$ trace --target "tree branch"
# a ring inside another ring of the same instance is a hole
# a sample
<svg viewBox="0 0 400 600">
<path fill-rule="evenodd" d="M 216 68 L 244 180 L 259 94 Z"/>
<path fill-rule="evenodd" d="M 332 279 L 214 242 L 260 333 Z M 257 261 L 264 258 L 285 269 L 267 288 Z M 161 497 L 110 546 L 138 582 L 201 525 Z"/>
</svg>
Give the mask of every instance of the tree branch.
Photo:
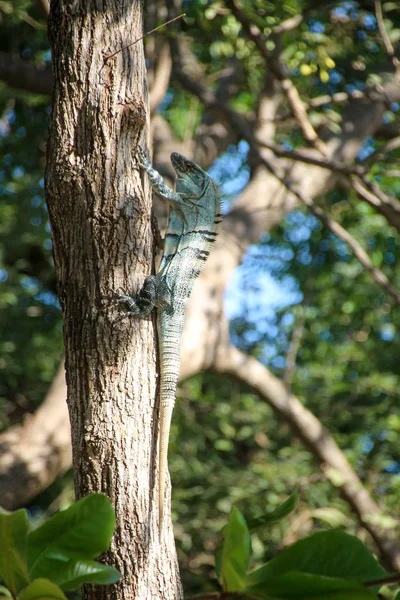
<svg viewBox="0 0 400 600">
<path fill-rule="evenodd" d="M 0 79 L 12 87 L 34 93 L 49 95 L 52 94 L 53 83 L 51 69 L 45 65 L 42 69 L 35 67 L 21 59 L 17 59 L 4 52 L 0 52 Z"/>
<path fill-rule="evenodd" d="M 151 114 L 155 112 L 164 97 L 169 85 L 172 63 L 170 52 L 170 48 L 168 43 L 164 43 L 159 50 L 156 65 L 153 71 L 153 78 L 149 93 L 149 106 Z"/>
<path fill-rule="evenodd" d="M 267 142 L 257 137 L 255 140 L 259 147 L 271 150 L 276 156 L 293 160 L 320 167 L 346 176 L 355 174 L 360 176 L 364 175 L 366 171 L 364 167 L 360 165 L 354 164 L 349 165 L 343 162 L 337 161 L 333 159 L 325 160 L 318 158 L 312 154 L 310 150 L 288 150 L 271 142 Z"/>
<path fill-rule="evenodd" d="M 375 11 L 378 28 L 387 54 L 390 59 L 395 70 L 398 76 L 400 76 L 400 72 L 399 67 L 400 67 L 400 63 L 396 56 L 395 57 L 394 49 L 386 30 L 383 17 L 381 0 L 375 0 Z"/>
<path fill-rule="evenodd" d="M 383 193 L 378 186 L 369 182 L 364 178 L 354 176 L 349 179 L 351 185 L 359 196 L 383 215 L 393 227 L 395 227 L 400 233 L 400 202 L 393 198 Z"/>
<path fill-rule="evenodd" d="M 66 388 L 64 370 L 64 363 L 62 362 L 46 397 L 40 407 L 33 416 L 28 417 L 22 425 L 13 427 L 0 435 L 0 507 L 11 510 L 28 502 L 36 495 L 48 487 L 54 478 L 71 467 L 71 437 L 69 420 L 66 401 Z"/>
<path fill-rule="evenodd" d="M 325 214 L 323 210 L 314 204 L 310 198 L 294 188 L 286 174 L 277 172 L 277 170 L 259 149 L 259 141 L 253 136 L 245 122 L 238 114 L 216 98 L 212 90 L 193 80 L 181 71 L 177 70 L 177 76 L 182 85 L 197 95 L 207 108 L 231 121 L 231 126 L 236 128 L 251 147 L 257 161 L 261 164 L 276 178 L 302 203 L 306 205 L 309 209 L 329 230 L 346 243 L 363 266 L 371 275 L 375 282 L 400 305 L 400 292 L 392 286 L 384 273 L 374 266 L 367 253 L 351 235 L 351 234 L 331 217 Z"/>
<path fill-rule="evenodd" d="M 371 260 L 365 250 L 361 246 L 351 235 L 351 234 L 332 218 L 324 213 L 322 209 L 315 205 L 310 199 L 300 196 L 301 200 L 310 210 L 332 233 L 345 242 L 362 265 L 370 274 L 376 283 L 400 305 L 400 291 L 393 287 L 386 276 L 381 270 L 374 266 Z"/>
<path fill-rule="evenodd" d="M 366 157 L 362 162 L 363 165 L 371 165 L 376 162 L 380 160 L 387 154 L 391 152 L 400 148 L 400 136 L 396 136 L 390 140 L 380 148 L 376 150 Z"/>
<path fill-rule="evenodd" d="M 48 18 L 50 10 L 50 4 L 49 0 L 37 0 L 37 2 L 41 9 L 43 14 L 46 18 Z"/>
<path fill-rule="evenodd" d="M 384 193 L 375 182 L 369 182 L 366 177 L 367 171 L 366 166 L 371 164 L 374 160 L 366 161 L 362 164 L 347 164 L 333 159 L 327 160 L 322 160 L 316 157 L 308 150 L 288 150 L 280 146 L 265 141 L 257 136 L 256 141 L 261 148 L 266 148 L 272 151 L 276 156 L 290 159 L 304 163 L 317 166 L 345 176 L 347 180 L 359 196 L 371 205 L 387 219 L 389 223 L 393 226 L 400 232 L 400 202 Z M 384 154 L 400 147 L 400 137 L 397 137 L 390 141 L 381 149 L 373 154 L 376 161 Z"/>
<path fill-rule="evenodd" d="M 324 466 L 324 473 L 335 487 L 339 487 L 340 491 L 345 499 L 353 508 L 364 527 L 371 535 L 379 548 L 382 554 L 388 561 L 393 569 L 400 570 L 400 548 L 394 539 L 389 539 L 389 535 L 371 522 L 371 516 L 382 516 L 378 505 L 373 501 L 334 440 L 318 419 L 304 406 L 297 397 L 290 393 L 280 380 L 273 375 L 255 359 L 241 352 L 228 342 L 221 342 L 217 350 L 214 366 L 218 373 L 229 375 L 245 383 L 287 421 L 296 433 Z M 341 482 L 339 486 L 334 475 L 339 473 L 341 477 Z"/>
<path fill-rule="evenodd" d="M 255 44 L 260 53 L 266 61 L 273 75 L 279 82 L 286 96 L 293 113 L 301 129 L 306 140 L 310 143 L 325 156 L 326 152 L 325 144 L 319 138 L 308 117 L 305 105 L 292 81 L 284 74 L 279 58 L 275 57 L 273 53 L 269 51 L 266 44 L 267 40 L 255 24 L 249 21 L 249 20 L 236 0 L 225 0 L 226 5 L 229 7 L 235 17 L 242 25 L 244 30 L 248 36 Z"/>
</svg>

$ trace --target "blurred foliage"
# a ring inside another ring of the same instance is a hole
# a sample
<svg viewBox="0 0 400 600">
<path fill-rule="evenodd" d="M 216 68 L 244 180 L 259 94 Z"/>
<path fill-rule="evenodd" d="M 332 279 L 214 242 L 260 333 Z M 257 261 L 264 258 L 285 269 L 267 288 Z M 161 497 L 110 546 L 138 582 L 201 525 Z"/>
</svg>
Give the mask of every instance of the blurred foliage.
<svg viewBox="0 0 400 600">
<path fill-rule="evenodd" d="M 33 411 L 44 397 L 62 356 L 61 325 L 51 255 L 51 242 L 44 196 L 44 173 L 47 126 L 49 111 L 49 98 L 17 91 L 1 83 L 0 88 L 0 358 L 0 428 L 20 420 L 24 413 Z M 1 31 L 0 50 L 40 66 L 50 58 L 46 31 L 42 15 L 34 3 L 26 1 L 0 2 Z M 41 23 L 42 27 L 35 27 L 30 18 Z"/>
<path fill-rule="evenodd" d="M 334 436 L 388 518 L 381 524 L 393 529 L 400 495 L 400 450 L 397 442 L 400 430 L 399 378 L 400 312 L 351 255 L 346 247 L 310 215 L 301 209 L 289 215 L 277 228 L 251 247 L 229 286 L 226 301 L 231 319 L 231 334 L 236 345 L 260 359 L 276 376 L 287 377 L 287 356 L 295 330 L 301 339 L 291 383 L 294 392 Z M 370 542 L 335 489 L 326 481 L 310 453 L 268 405 L 235 380 L 207 373 L 182 383 L 171 431 L 170 468 L 173 485 L 173 515 L 184 587 L 188 594 L 215 587 L 214 556 L 220 540 L 220 533 L 234 503 L 248 521 L 279 506 L 283 498 L 296 488 L 300 492 L 297 511 L 269 528 L 251 533 L 254 567 L 276 555 L 278 549 L 317 528 L 344 528 Z M 43 182 L 49 99 L 0 85 L 0 427 L 5 428 L 36 408 L 45 395 L 62 355 L 61 319 L 56 296 Z M 241 0 L 247 15 L 266 34 L 271 52 L 278 43 L 272 29 L 300 13 L 303 19 L 297 27 L 283 33 L 279 42 L 289 75 L 305 100 L 339 92 L 365 91 L 388 78 L 390 68 L 377 28 L 372 1 L 349 1 L 338 2 Z M 182 3 L 186 14 L 182 35 L 199 62 L 208 86 L 215 89 L 227 61 L 233 61 L 240 76 L 239 91 L 229 104 L 253 122 L 266 75 L 264 61 L 222 1 L 188 0 Z M 347 190 L 337 188 L 319 201 L 367 249 L 373 261 L 399 289 L 399 234 L 377 213 Z M 0 1 L 0 50 L 42 67 L 50 62 L 45 22 L 38 3 L 28 0 Z M 203 107 L 173 80 L 160 110 L 181 140 L 193 135 L 203 115 Z M 239 192 L 251 174 L 251 154 L 242 141 L 212 167 L 229 199 Z M 400 196 L 399 149 L 376 160 L 368 176 L 388 193 Z M 275 141 L 289 148 L 303 147 L 302 134 L 293 127 L 287 102 L 281 99 Z M 309 111 L 313 124 L 337 134 L 346 104 L 328 102 Z M 67 476 L 31 504 L 33 513 L 53 502 L 53 508 L 64 504 L 72 485 Z M 383 1 L 385 25 L 393 44 L 400 38 L 400 3 Z M 366 139 L 359 160 L 382 148 L 386 139 Z M 386 106 L 385 123 L 399 125 L 398 105 Z"/>
</svg>

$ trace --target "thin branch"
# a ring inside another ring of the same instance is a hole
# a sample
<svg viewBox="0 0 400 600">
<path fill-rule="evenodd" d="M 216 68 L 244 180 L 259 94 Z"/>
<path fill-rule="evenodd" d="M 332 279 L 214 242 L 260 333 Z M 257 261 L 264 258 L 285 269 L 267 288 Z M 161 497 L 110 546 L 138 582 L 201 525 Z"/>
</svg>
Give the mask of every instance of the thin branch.
<svg viewBox="0 0 400 600">
<path fill-rule="evenodd" d="M 315 97 L 307 100 L 303 100 L 304 104 L 309 108 L 318 108 L 325 105 L 334 104 L 338 104 L 353 100 L 358 100 L 363 99 L 370 100 L 374 102 L 382 102 L 390 108 L 392 101 L 381 87 L 375 87 L 364 91 L 356 90 L 347 93 L 345 92 L 339 92 L 331 95 L 327 94 Z M 291 112 L 287 112 L 276 117 L 268 118 L 268 120 L 280 122 L 287 126 L 294 120 L 293 114 Z M 394 136 L 389 134 L 387 130 L 392 126 L 393 127 L 394 123 L 384 123 L 384 138 L 388 137 L 392 138 Z M 319 119 L 322 119 L 327 120 L 327 116 L 319 113 Z M 396 135 L 397 130 L 395 130 Z"/>
<path fill-rule="evenodd" d="M 353 91 L 348 93 L 344 92 L 338 92 L 331 95 L 327 94 L 319 96 L 303 101 L 308 107 L 317 108 L 321 106 L 333 103 L 342 103 L 354 99 L 360 99 L 369 97 L 369 93 L 358 90 Z M 272 118 L 271 120 L 283 122 L 293 119 L 292 113 L 288 112 L 277 117 Z M 380 97 L 383 95 L 381 93 Z"/>
<path fill-rule="evenodd" d="M 298 14 L 283 21 L 278 25 L 274 28 L 272 34 L 279 35 L 285 32 L 290 31 L 294 29 L 303 22 L 304 18 L 304 14 Z"/>
<path fill-rule="evenodd" d="M 27 14 L 26 14 L 22 16 L 22 20 L 24 21 L 33 28 L 37 30 L 46 30 L 46 24 L 43 23 L 38 21 Z"/>
<path fill-rule="evenodd" d="M 314 165 L 345 176 L 354 190 L 362 199 L 366 201 L 384 215 L 390 224 L 400 231 L 400 202 L 384 193 L 376 183 L 368 181 L 366 177 L 367 171 L 364 165 L 351 165 L 333 160 L 322 160 L 315 157 L 306 150 L 288 150 L 272 143 L 266 142 L 256 137 L 256 141 L 260 147 L 266 148 L 270 150 L 277 156 L 294 160 L 307 164 Z M 392 140 L 381 149 L 381 153 L 392 150 L 400 146 L 400 136 Z M 376 158 L 378 158 L 378 153 L 374 153 Z"/>
<path fill-rule="evenodd" d="M 395 70 L 398 76 L 400 76 L 400 63 L 396 56 L 395 57 L 394 48 L 388 35 L 385 26 L 383 17 L 381 0 L 375 0 L 375 11 L 378 28 L 387 54 L 390 59 Z"/>
<path fill-rule="evenodd" d="M 349 93 L 344 92 L 340 92 L 330 95 L 327 94 L 313 98 L 308 101 L 309 106 L 316 108 L 323 105 L 333 103 L 340 103 L 345 102 L 352 99 L 361 99 L 366 97 L 365 92 L 359 90 L 355 90 Z"/>
<path fill-rule="evenodd" d="M 256 141 L 259 146 L 270 150 L 277 156 L 291 159 L 308 164 L 314 165 L 326 169 L 348 176 L 355 174 L 361 176 L 365 175 L 365 168 L 360 165 L 351 165 L 333 160 L 322 160 L 315 157 L 308 150 L 288 150 L 282 147 L 269 142 L 256 138 Z"/>
<path fill-rule="evenodd" d="M 395 198 L 385 195 L 375 183 L 369 182 L 364 178 L 360 178 L 356 176 L 352 176 L 349 180 L 351 185 L 359 197 L 360 197 L 377 210 L 388 220 L 388 222 L 400 232 L 400 203 Z"/>
<path fill-rule="evenodd" d="M 257 26 L 249 20 L 236 0 L 224 0 L 236 18 L 242 25 L 244 30 L 248 36 L 255 44 L 259 52 L 267 62 L 272 73 L 279 82 L 286 96 L 295 117 L 299 124 L 305 138 L 310 143 L 325 156 L 326 154 L 326 146 L 323 141 L 319 138 L 307 115 L 306 107 L 293 83 L 283 72 L 282 67 L 278 59 L 268 49 L 266 45 L 266 39 Z"/>
<path fill-rule="evenodd" d="M 396 121 L 388 123 L 382 123 L 379 128 L 376 132 L 376 137 L 383 140 L 390 140 L 395 137 L 400 135 L 400 121 Z"/>
<path fill-rule="evenodd" d="M 343 241 L 349 246 L 356 257 L 359 261 L 370 274 L 377 284 L 400 305 L 400 291 L 393 287 L 386 276 L 381 270 L 374 266 L 369 256 L 361 246 L 351 235 L 351 234 L 332 218 L 324 213 L 322 209 L 315 205 L 311 200 L 296 193 L 295 194 L 302 202 L 307 205 L 311 212 L 335 235 Z"/>
<path fill-rule="evenodd" d="M 390 140 L 380 148 L 373 152 L 365 158 L 362 162 L 363 165 L 370 165 L 380 160 L 387 154 L 391 152 L 400 148 L 400 135 Z"/>
<path fill-rule="evenodd" d="M 351 100 L 360 99 L 368 99 L 374 101 L 380 101 L 387 102 L 387 97 L 380 87 L 374 87 L 364 91 L 358 90 L 354 90 L 350 92 L 338 92 L 331 95 L 327 94 L 315 97 L 305 101 L 305 104 L 313 108 L 317 108 L 321 106 L 333 103 L 343 103 Z M 281 117 L 282 120 L 289 118 L 290 114 L 288 114 Z"/>
<path fill-rule="evenodd" d="M 149 31 L 126 46 L 121 48 L 110 55 L 103 58 L 104 64 L 109 60 L 121 52 L 129 48 L 141 40 L 145 37 L 153 33 L 163 27 L 166 26 L 183 17 L 186 16 L 186 12 L 181 14 L 173 18 Z"/>
</svg>

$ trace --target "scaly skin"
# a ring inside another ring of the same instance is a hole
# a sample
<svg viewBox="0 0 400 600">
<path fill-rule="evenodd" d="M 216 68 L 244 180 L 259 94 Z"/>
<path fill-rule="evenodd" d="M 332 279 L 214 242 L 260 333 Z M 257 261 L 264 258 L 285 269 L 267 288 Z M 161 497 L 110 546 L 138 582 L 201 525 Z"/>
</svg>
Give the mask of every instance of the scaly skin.
<svg viewBox="0 0 400 600">
<path fill-rule="evenodd" d="M 194 163 L 176 152 L 171 155 L 171 161 L 177 175 L 177 183 L 175 192 L 164 183 L 160 174 L 152 168 L 149 157 L 139 148 L 140 165 L 149 174 L 153 189 L 170 204 L 170 216 L 165 238 L 165 248 L 158 273 L 145 279 L 142 289 L 136 297 L 128 296 L 120 296 L 117 302 L 127 304 L 128 310 L 123 315 L 142 318 L 150 314 L 155 306 L 158 310 L 158 330 L 161 372 L 160 391 L 159 491 L 159 534 L 161 543 L 163 528 L 168 446 L 171 419 L 175 400 L 180 364 L 180 350 L 184 320 L 184 310 L 191 293 L 195 281 L 208 257 L 210 249 L 216 238 L 218 225 L 221 221 L 219 188 L 209 175 Z"/>
</svg>

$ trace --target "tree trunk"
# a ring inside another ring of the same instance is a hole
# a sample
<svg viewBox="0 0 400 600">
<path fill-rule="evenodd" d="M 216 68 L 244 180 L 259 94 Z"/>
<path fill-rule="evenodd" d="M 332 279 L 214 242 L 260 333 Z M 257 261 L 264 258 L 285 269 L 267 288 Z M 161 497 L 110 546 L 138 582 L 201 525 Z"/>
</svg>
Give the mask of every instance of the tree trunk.
<svg viewBox="0 0 400 600">
<path fill-rule="evenodd" d="M 138 0 L 53 0 L 49 20 L 49 34 L 53 56 L 54 90 L 46 178 L 46 192 L 52 230 L 59 296 L 63 314 L 68 402 L 72 430 L 73 464 L 77 498 L 92 492 L 104 492 L 115 506 L 117 523 L 114 537 L 106 560 L 122 572 L 121 582 L 111 587 L 86 587 L 86 598 L 180 598 L 181 591 L 171 526 L 161 548 L 158 541 L 156 476 L 157 452 L 156 353 L 154 321 L 118 320 L 119 310 L 108 303 L 113 294 L 138 289 L 150 271 L 153 257 L 153 237 L 151 227 L 151 195 L 147 185 L 143 190 L 140 173 L 132 157 L 146 127 L 147 92 L 142 42 L 126 47 L 142 35 L 142 2 Z"/>
</svg>

